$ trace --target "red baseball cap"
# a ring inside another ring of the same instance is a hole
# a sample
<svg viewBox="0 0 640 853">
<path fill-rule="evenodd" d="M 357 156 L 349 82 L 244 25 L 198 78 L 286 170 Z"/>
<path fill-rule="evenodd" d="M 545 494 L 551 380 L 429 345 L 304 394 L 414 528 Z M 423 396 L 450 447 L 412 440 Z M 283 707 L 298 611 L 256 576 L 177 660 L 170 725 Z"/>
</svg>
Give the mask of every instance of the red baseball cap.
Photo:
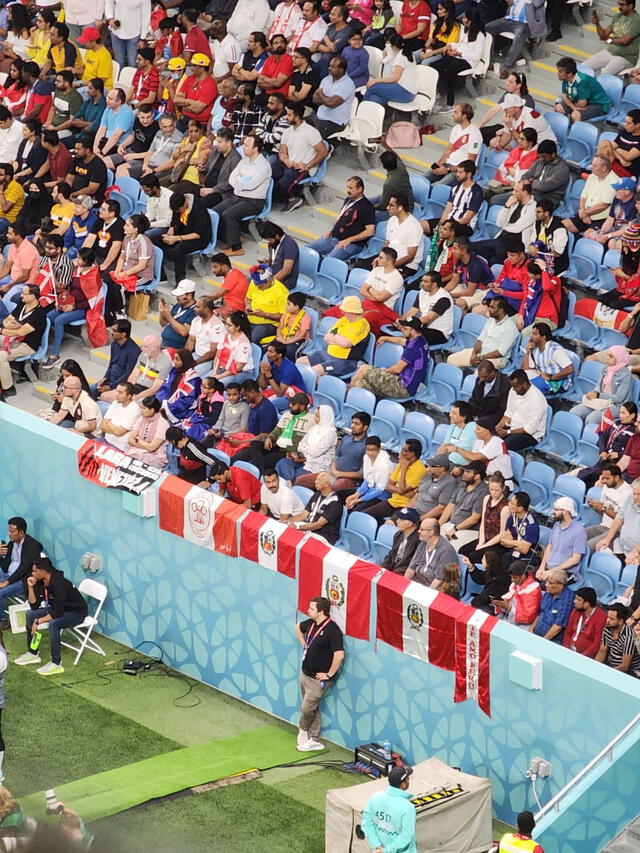
<svg viewBox="0 0 640 853">
<path fill-rule="evenodd" d="M 95 41 L 100 38 L 100 34 L 99 30 L 95 27 L 90 27 L 85 28 L 82 33 L 78 39 L 78 43 L 85 44 L 91 41 Z"/>
</svg>

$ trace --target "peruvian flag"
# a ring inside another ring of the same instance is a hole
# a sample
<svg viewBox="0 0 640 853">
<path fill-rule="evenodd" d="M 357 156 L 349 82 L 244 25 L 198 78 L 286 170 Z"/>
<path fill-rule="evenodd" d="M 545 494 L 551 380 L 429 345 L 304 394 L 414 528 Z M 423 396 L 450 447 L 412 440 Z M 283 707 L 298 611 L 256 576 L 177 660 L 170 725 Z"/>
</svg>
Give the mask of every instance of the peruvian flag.
<svg viewBox="0 0 640 853">
<path fill-rule="evenodd" d="M 220 496 L 192 485 L 177 477 L 168 476 L 159 487 L 159 527 L 163 530 L 186 539 L 202 547 L 235 557 L 238 555 L 237 521 L 246 512 L 246 508 L 224 499 Z"/>
<path fill-rule="evenodd" d="M 485 612 L 471 608 L 466 608 L 469 612 L 466 619 L 458 621 L 456 630 L 455 683 L 454 701 L 459 702 L 469 699 L 475 699 L 484 713 L 490 716 L 490 635 L 498 620 Z"/>
<path fill-rule="evenodd" d="M 455 652 L 456 622 L 464 608 L 458 601 L 433 589 L 391 572 L 384 572 L 377 582 L 377 638 L 408 654 L 447 670 L 455 670 Z"/>
<path fill-rule="evenodd" d="M 305 537 L 304 533 L 278 521 L 251 510 L 243 520 L 241 526 L 240 556 L 252 561 L 270 570 L 282 573 L 295 579 L 296 550 Z"/>
<path fill-rule="evenodd" d="M 337 548 L 332 547 L 313 537 L 309 537 L 299 550 L 298 585 L 298 611 L 306 613 L 311 599 L 320 596 L 328 598 L 331 602 L 331 617 L 347 635 L 364 640 L 369 640 L 371 582 L 380 570 L 379 567 L 362 560 Z"/>
</svg>

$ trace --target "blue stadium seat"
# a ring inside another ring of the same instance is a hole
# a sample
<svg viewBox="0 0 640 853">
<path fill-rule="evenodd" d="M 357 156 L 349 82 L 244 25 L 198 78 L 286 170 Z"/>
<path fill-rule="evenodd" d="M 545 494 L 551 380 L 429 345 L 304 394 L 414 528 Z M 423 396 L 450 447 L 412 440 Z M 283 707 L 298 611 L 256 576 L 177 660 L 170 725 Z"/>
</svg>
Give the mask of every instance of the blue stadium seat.
<svg viewBox="0 0 640 853">
<path fill-rule="evenodd" d="M 474 230 L 474 238 L 485 240 L 493 240 L 502 229 L 497 223 L 498 217 L 503 209 L 499 204 L 488 207 L 488 211 L 480 227 L 476 226 Z"/>
<path fill-rule="evenodd" d="M 249 222 L 251 226 L 257 221 L 262 221 L 267 219 L 271 213 L 272 205 L 272 200 L 274 185 L 274 179 L 270 179 L 264 204 L 262 210 L 257 214 L 253 214 L 242 218 L 242 222 Z M 257 232 L 253 235 L 256 236 Z"/>
<path fill-rule="evenodd" d="M 469 401 L 471 395 L 475 386 L 476 378 L 475 373 L 469 373 L 464 379 L 462 387 L 459 393 L 459 400 Z"/>
<path fill-rule="evenodd" d="M 613 105 L 608 112 L 596 116 L 589 119 L 590 122 L 611 121 L 618 121 L 617 117 L 620 106 L 624 83 L 620 77 L 609 74 L 600 74 L 598 81 L 605 90 Z M 619 120 L 624 121 L 624 116 Z"/>
<path fill-rule="evenodd" d="M 636 565 L 623 566 L 621 575 L 616 587 L 616 593 L 617 597 L 623 596 L 628 588 L 634 585 L 638 569 Z"/>
<path fill-rule="evenodd" d="M 604 250 L 602 245 L 593 240 L 581 239 L 576 244 L 571 255 L 569 269 L 564 273 L 565 277 L 580 282 L 586 287 L 599 289 L 599 271 L 603 260 Z"/>
<path fill-rule="evenodd" d="M 628 342 L 626 335 L 616 330 L 603 327 L 599 327 L 600 343 L 599 349 L 607 349 L 612 346 L 616 345 L 626 347 Z"/>
<path fill-rule="evenodd" d="M 635 109 L 640 109 L 640 85 L 636 84 L 631 84 L 625 89 L 617 108 L 615 117 L 611 120 L 622 123 L 629 112 Z"/>
<path fill-rule="evenodd" d="M 479 335 L 486 324 L 487 318 L 481 315 L 468 312 L 463 319 L 455 340 L 456 344 L 456 349 L 472 348 Z"/>
<path fill-rule="evenodd" d="M 343 548 L 352 554 L 367 560 L 371 554 L 379 523 L 371 516 L 363 512 L 354 511 L 348 514 L 346 524 L 342 530 L 340 536 Z"/>
<path fill-rule="evenodd" d="M 598 128 L 591 124 L 584 122 L 573 123 L 564 143 L 563 157 L 572 165 L 582 169 L 590 168 L 591 161 L 595 153 L 598 141 Z"/>
<path fill-rule="evenodd" d="M 414 411 L 407 413 L 404 423 L 400 431 L 399 442 L 400 448 L 408 438 L 419 439 L 423 448 L 423 458 L 426 458 L 431 453 L 431 444 L 435 428 L 435 423 L 432 417 L 423 413 Z"/>
<path fill-rule="evenodd" d="M 305 304 L 304 310 L 309 317 L 311 322 L 310 329 L 309 340 L 300 346 L 297 352 L 297 357 L 312 351 L 314 347 L 314 343 L 317 332 L 319 320 L 318 311 L 307 304 Z"/>
<path fill-rule="evenodd" d="M 372 559 L 375 564 L 380 565 L 391 548 L 397 530 L 394 524 L 383 524 L 378 528 L 372 550 Z"/>
<path fill-rule="evenodd" d="M 354 268 L 350 270 L 344 289 L 344 295 L 353 295 L 360 296 L 360 290 L 362 285 L 367 279 L 370 274 L 370 271 L 366 269 Z"/>
<path fill-rule="evenodd" d="M 316 391 L 314 393 L 314 404 L 317 406 L 324 404 L 330 405 L 334 411 L 334 415 L 338 415 L 344 402 L 347 389 L 345 383 L 337 377 L 329 375 L 323 375 L 318 379 Z"/>
<path fill-rule="evenodd" d="M 486 154 L 483 162 L 476 172 L 475 179 L 481 186 L 485 186 L 489 180 L 494 178 L 497 170 L 502 164 L 507 157 L 509 153 L 508 151 L 496 151 L 489 149 Z"/>
<path fill-rule="evenodd" d="M 424 209 L 424 219 L 436 218 L 441 216 L 449 200 L 451 187 L 437 183 L 432 185 L 430 195 L 427 203 Z"/>
<path fill-rule="evenodd" d="M 377 346 L 376 345 L 373 362 L 373 366 L 384 368 L 389 367 L 396 363 L 399 359 L 401 355 L 403 347 L 399 344 L 384 343 Z"/>
<path fill-rule="evenodd" d="M 226 465 L 230 466 L 231 462 L 230 460 L 230 456 L 222 451 L 218 450 L 214 448 L 208 448 L 207 453 L 214 458 L 219 460 L 226 464 Z"/>
<path fill-rule="evenodd" d="M 565 142 L 569 132 L 570 123 L 568 116 L 552 111 L 543 114 L 543 118 L 547 121 L 556 137 L 558 146 L 558 153 L 563 155 L 565 148 Z"/>
<path fill-rule="evenodd" d="M 426 387 L 416 395 L 417 399 L 429 406 L 446 411 L 458 397 L 462 384 L 463 374 L 461 368 L 445 363 L 439 363 L 435 367 Z"/>
<path fill-rule="evenodd" d="M 305 199 L 310 206 L 315 205 L 315 200 L 311 194 L 311 189 L 320 186 L 323 182 L 327 174 L 328 164 L 331 155 L 332 147 L 328 141 L 322 140 L 326 148 L 326 155 L 320 163 L 313 175 L 309 175 L 298 182 L 298 186 L 302 187 Z"/>
<path fill-rule="evenodd" d="M 347 393 L 335 424 L 340 427 L 346 427 L 350 426 L 351 419 L 354 414 L 359 411 L 363 411 L 373 415 L 376 404 L 376 398 L 374 394 L 366 389 L 358 388 L 352 388 Z"/>
<path fill-rule="evenodd" d="M 437 426 L 434 432 L 430 450 L 428 456 L 431 456 L 437 453 L 438 449 L 444 442 L 448 433 L 450 424 L 442 423 Z"/>
<path fill-rule="evenodd" d="M 523 473 L 525 461 L 523 456 L 520 452 L 509 450 L 509 456 L 511 460 L 513 478 L 517 486 L 519 486 Z"/>
<path fill-rule="evenodd" d="M 590 467 L 596 465 L 599 459 L 598 435 L 596 431 L 598 424 L 585 424 L 583 432 L 578 444 L 575 460 L 578 464 Z"/>
<path fill-rule="evenodd" d="M 520 488 L 529 494 L 531 501 L 531 506 L 536 512 L 547 513 L 549 507 L 551 495 L 555 478 L 555 472 L 551 467 L 541 462 L 531 461 L 525 466 L 524 471 L 520 480 Z"/>
<path fill-rule="evenodd" d="M 321 262 L 314 289 L 312 294 L 332 304 L 336 304 L 341 300 L 343 288 L 346 282 L 349 271 L 348 265 L 343 261 L 339 259 L 330 257 L 325 257 Z"/>
<path fill-rule="evenodd" d="M 257 380 L 259 372 L 259 364 L 262 359 L 262 350 L 260 346 L 256 343 L 252 343 L 252 353 L 254 365 L 254 376 L 253 378 Z"/>
<path fill-rule="evenodd" d="M 386 237 L 388 221 L 384 220 L 376 224 L 374 236 L 369 239 L 361 251 L 352 257 L 352 259 L 368 258 L 376 255 L 383 246 L 386 241 Z"/>
<path fill-rule="evenodd" d="M 137 292 L 148 293 L 152 293 L 156 291 L 162 277 L 163 251 L 160 247 L 154 245 L 153 249 L 154 253 L 154 272 L 152 281 L 145 285 L 140 286 L 137 288 Z"/>
<path fill-rule="evenodd" d="M 102 288 L 102 297 L 103 301 L 102 310 L 102 316 L 104 317 L 106 306 L 107 289 L 107 285 L 103 283 Z M 66 325 L 75 326 L 83 326 L 87 323 L 85 317 L 77 320 L 72 321 Z"/>
<path fill-rule="evenodd" d="M 135 213 L 135 205 L 133 200 L 126 194 L 117 190 L 111 190 L 109 197 L 109 201 L 117 201 L 120 206 L 120 210 L 119 214 L 122 219 L 125 220 Z"/>
<path fill-rule="evenodd" d="M 307 246 L 301 246 L 299 252 L 299 274 L 295 290 L 308 294 L 313 292 L 320 263 L 320 257 L 317 251 Z"/>
<path fill-rule="evenodd" d="M 315 403 L 315 388 L 317 380 L 317 375 L 311 366 L 303 364 L 296 364 L 297 367 L 303 379 L 306 391 L 314 397 L 314 405 Z M 334 377 L 326 377 L 329 378 L 336 378 Z"/>
<path fill-rule="evenodd" d="M 598 362 L 585 360 L 582 363 L 579 373 L 574 382 L 574 392 L 567 398 L 574 400 L 579 401 L 585 393 L 593 390 L 600 378 L 605 366 Z"/>
<path fill-rule="evenodd" d="M 567 474 L 560 474 L 556 480 L 551 495 L 551 506 L 558 497 L 564 496 L 572 498 L 576 502 L 576 507 L 579 511 L 584 501 L 586 488 L 585 483 L 577 477 Z"/>
<path fill-rule="evenodd" d="M 399 403 L 390 400 L 382 399 L 377 403 L 368 433 L 372 435 L 377 435 L 383 444 L 387 449 L 394 449 L 398 446 L 400 431 L 404 421 L 406 412 L 403 406 Z"/>
<path fill-rule="evenodd" d="M 147 198 L 143 192 L 138 180 L 129 176 L 118 176 L 117 180 L 117 184 L 121 192 L 127 196 L 133 203 L 134 213 L 145 213 L 147 205 Z"/>
<path fill-rule="evenodd" d="M 578 442 L 581 436 L 583 428 L 583 420 L 578 416 L 565 411 L 558 411 L 552 418 L 551 427 L 547 431 L 543 440 L 537 445 L 536 450 L 542 451 L 546 454 L 558 457 L 561 459 L 570 460 L 575 456 Z"/>
<path fill-rule="evenodd" d="M 621 564 L 619 559 L 613 554 L 594 552 L 590 559 L 584 576 L 585 584 L 595 589 L 598 600 L 604 604 L 610 604 L 617 596 L 617 587 L 621 572 Z"/>
<path fill-rule="evenodd" d="M 567 217 L 575 215 L 579 207 L 579 199 L 586 182 L 584 179 L 578 179 L 571 183 L 567 187 L 563 200 L 558 208 L 556 209 L 555 214 L 561 217 Z M 567 118 L 558 114 L 554 114 L 561 118 Z"/>
<path fill-rule="evenodd" d="M 249 462 L 245 461 L 237 461 L 232 463 L 232 467 L 242 469 L 251 474 L 257 479 L 260 480 L 261 476 L 261 472 L 256 466 Z"/>
<path fill-rule="evenodd" d="M 300 499 L 305 506 L 314 494 L 313 490 L 302 486 L 294 485 L 293 490 Z"/>
<path fill-rule="evenodd" d="M 409 177 L 415 204 L 413 215 L 418 218 L 422 218 L 423 213 L 429 198 L 431 187 L 430 181 L 424 177 L 411 172 Z"/>
<path fill-rule="evenodd" d="M 591 499 L 597 501 L 601 499 L 602 489 L 597 487 L 592 487 L 586 492 L 584 501 L 580 509 L 580 517 L 582 522 L 585 526 L 598 525 L 601 523 L 601 514 L 587 504 L 587 500 Z"/>
</svg>

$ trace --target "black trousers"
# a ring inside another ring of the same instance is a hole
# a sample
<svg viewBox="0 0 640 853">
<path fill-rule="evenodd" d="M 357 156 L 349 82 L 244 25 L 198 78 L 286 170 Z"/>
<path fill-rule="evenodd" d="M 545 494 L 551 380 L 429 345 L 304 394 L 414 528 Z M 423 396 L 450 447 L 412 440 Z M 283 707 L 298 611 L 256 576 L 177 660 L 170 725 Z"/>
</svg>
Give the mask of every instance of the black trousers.
<svg viewBox="0 0 640 853">
<path fill-rule="evenodd" d="M 210 241 L 201 239 L 195 240 L 187 240 L 170 245 L 162 241 L 162 237 L 158 237 L 158 243 L 164 251 L 164 261 L 173 261 L 174 265 L 176 281 L 178 282 L 186 277 L 186 273 L 187 257 L 191 252 L 204 250 Z"/>
<path fill-rule="evenodd" d="M 506 249 L 506 245 L 503 237 L 498 237 L 493 240 L 480 240 L 471 242 L 472 250 L 485 259 L 490 266 L 494 264 L 504 263 L 507 255 Z"/>
<path fill-rule="evenodd" d="M 438 72 L 440 81 L 444 87 L 448 106 L 454 106 L 456 86 L 458 85 L 458 73 L 471 67 L 468 62 L 457 57 L 449 56 L 446 56 L 431 65 Z"/>
<path fill-rule="evenodd" d="M 240 198 L 233 195 L 214 206 L 214 210 L 219 213 L 220 217 L 218 237 L 221 243 L 224 239 L 224 243 L 234 249 L 241 249 L 240 222 L 244 217 L 256 215 L 261 212 L 264 206 L 264 199 L 246 198 Z"/>
<path fill-rule="evenodd" d="M 286 457 L 286 453 L 278 447 L 272 447 L 272 451 L 265 451 L 263 440 L 254 440 L 248 447 L 235 454 L 232 458 L 231 462 L 244 461 L 248 461 L 255 465 L 261 472 L 266 468 L 274 468 L 277 462 Z"/>
<path fill-rule="evenodd" d="M 504 440 L 506 447 L 510 450 L 518 451 L 532 447 L 538 444 L 537 440 L 527 433 L 523 433 L 509 434 Z"/>
</svg>

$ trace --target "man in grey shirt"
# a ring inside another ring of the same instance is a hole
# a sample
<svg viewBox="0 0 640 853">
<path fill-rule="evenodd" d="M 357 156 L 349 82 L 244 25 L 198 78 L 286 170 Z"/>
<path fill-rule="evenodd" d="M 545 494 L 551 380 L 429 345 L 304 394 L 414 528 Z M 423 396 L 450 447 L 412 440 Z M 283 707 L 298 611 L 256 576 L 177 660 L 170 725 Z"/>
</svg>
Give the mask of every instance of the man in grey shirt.
<svg viewBox="0 0 640 853">
<path fill-rule="evenodd" d="M 458 557 L 453 547 L 445 538 L 440 535 L 440 525 L 436 519 L 424 518 L 421 523 L 419 532 L 420 541 L 404 576 L 435 589 L 439 589 L 442 583 L 445 566 L 451 563 L 458 564 Z"/>
<path fill-rule="evenodd" d="M 596 551 L 610 549 L 617 553 L 624 563 L 631 564 L 640 562 L 640 478 L 636 478 L 631 484 L 632 492 L 621 507 L 604 537 L 596 545 Z"/>
<path fill-rule="evenodd" d="M 416 509 L 422 518 L 432 518 L 439 519 L 446 506 L 452 499 L 457 487 L 456 479 L 449 473 L 450 463 L 447 454 L 438 454 L 427 461 L 429 474 L 420 481 L 417 494 L 409 504 Z"/>
<path fill-rule="evenodd" d="M 462 481 L 442 514 L 440 521 L 444 535 L 451 541 L 454 547 L 458 549 L 462 546 L 478 538 L 478 528 L 481 518 L 483 501 L 488 492 L 488 487 L 484 481 L 486 473 L 486 464 L 478 459 L 470 462 L 463 468 L 461 477 Z"/>
</svg>

